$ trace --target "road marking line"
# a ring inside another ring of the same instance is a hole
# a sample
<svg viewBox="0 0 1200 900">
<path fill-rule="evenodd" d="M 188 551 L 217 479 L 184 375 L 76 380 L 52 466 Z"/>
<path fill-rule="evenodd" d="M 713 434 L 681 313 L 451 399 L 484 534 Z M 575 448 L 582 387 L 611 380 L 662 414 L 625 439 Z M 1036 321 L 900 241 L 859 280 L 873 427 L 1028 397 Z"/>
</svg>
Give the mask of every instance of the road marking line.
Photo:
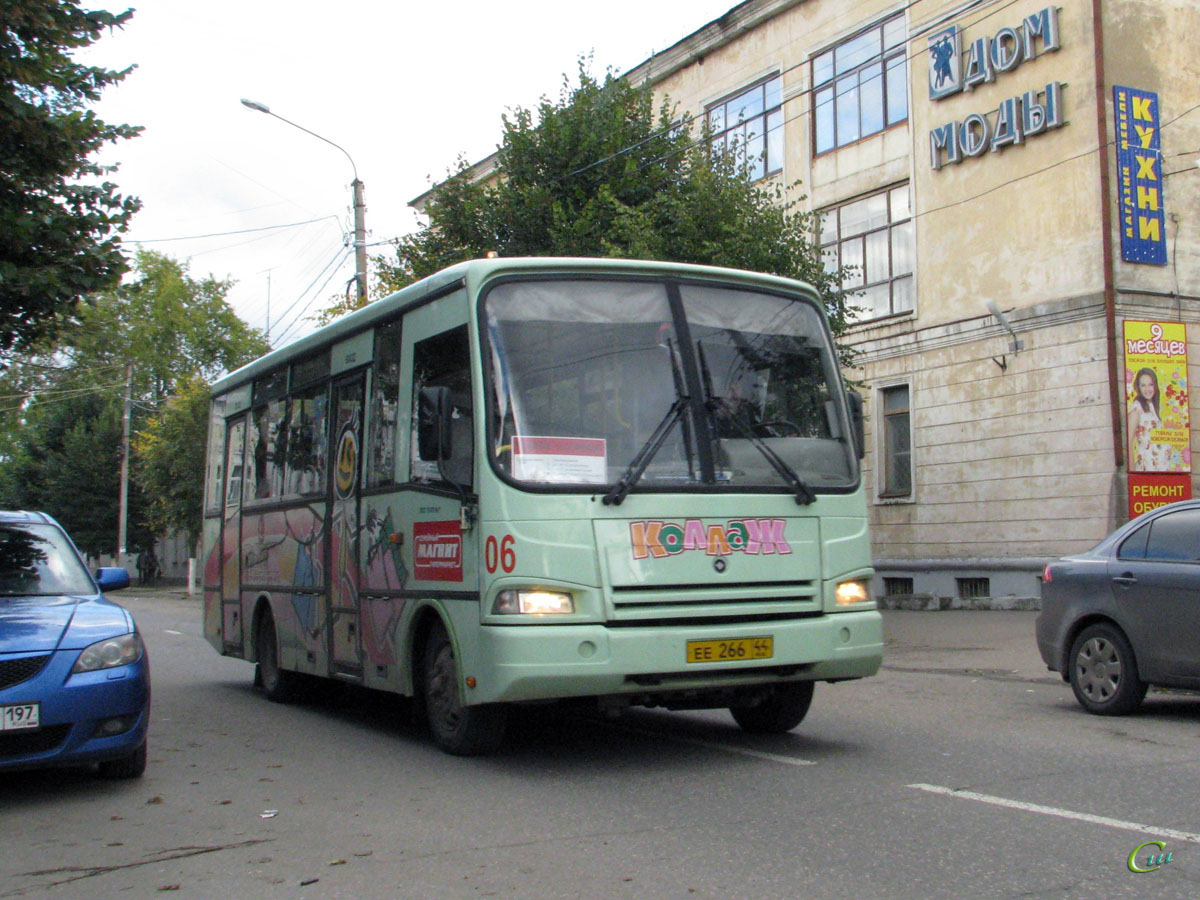
<svg viewBox="0 0 1200 900">
<path fill-rule="evenodd" d="M 682 743 L 695 745 L 709 749 L 724 751 L 792 766 L 803 766 L 816 765 L 815 761 L 755 750 L 748 748 L 742 748 L 712 741 L 675 735 L 665 735 L 659 734 L 658 736 Z"/>
<path fill-rule="evenodd" d="M 176 635 L 182 635 L 183 633 L 182 632 L 169 629 L 165 629 L 165 633 Z"/>
<path fill-rule="evenodd" d="M 606 722 L 610 727 L 645 736 L 737 754 L 793 766 L 804 766 L 817 765 L 815 761 L 746 748 L 742 748 L 710 740 L 666 733 L 620 722 Z"/>
<path fill-rule="evenodd" d="M 1200 834 L 1155 826 L 1015 800 L 942 786 L 918 783 L 907 785 L 907 787 L 937 794 L 976 801 L 1009 808 L 1075 820 L 1083 822 L 1180 840 L 1193 843 L 1200 843 Z"/>
</svg>

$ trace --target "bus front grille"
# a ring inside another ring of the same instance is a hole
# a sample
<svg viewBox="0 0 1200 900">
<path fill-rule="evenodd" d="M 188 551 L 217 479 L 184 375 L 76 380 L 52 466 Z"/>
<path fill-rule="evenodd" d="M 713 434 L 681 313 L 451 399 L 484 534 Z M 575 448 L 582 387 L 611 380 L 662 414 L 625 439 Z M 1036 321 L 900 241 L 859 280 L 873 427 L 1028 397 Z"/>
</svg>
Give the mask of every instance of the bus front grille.
<svg viewBox="0 0 1200 900">
<path fill-rule="evenodd" d="M 639 622 L 647 620 L 690 620 L 789 617 L 820 612 L 819 586 L 811 581 L 788 582 L 746 583 L 726 585 L 688 585 L 624 586 L 610 588 L 611 605 L 610 620 L 616 622 Z"/>
</svg>

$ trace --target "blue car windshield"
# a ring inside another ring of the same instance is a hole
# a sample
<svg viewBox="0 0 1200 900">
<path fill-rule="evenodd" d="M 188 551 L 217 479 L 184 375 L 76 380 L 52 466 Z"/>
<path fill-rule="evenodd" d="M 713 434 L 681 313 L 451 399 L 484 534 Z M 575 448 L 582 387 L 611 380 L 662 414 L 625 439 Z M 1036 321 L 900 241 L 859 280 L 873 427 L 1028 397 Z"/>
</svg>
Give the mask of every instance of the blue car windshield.
<svg viewBox="0 0 1200 900">
<path fill-rule="evenodd" d="M 37 524 L 0 524 L 0 596 L 58 595 L 67 594 L 92 594 L 96 592 L 95 586 L 74 548 L 60 530 L 51 525 Z"/>
</svg>

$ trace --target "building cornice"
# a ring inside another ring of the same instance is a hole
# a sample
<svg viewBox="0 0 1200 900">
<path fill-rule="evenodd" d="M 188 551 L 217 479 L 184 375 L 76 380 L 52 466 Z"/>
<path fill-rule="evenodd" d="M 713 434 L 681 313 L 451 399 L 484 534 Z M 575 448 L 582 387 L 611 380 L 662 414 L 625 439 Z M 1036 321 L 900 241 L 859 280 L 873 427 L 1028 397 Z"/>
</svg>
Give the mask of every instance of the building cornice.
<svg viewBox="0 0 1200 900">
<path fill-rule="evenodd" d="M 677 72 L 732 42 L 765 22 L 807 0 L 746 0 L 732 8 L 720 17 L 692 33 L 665 50 L 655 54 L 621 76 L 633 84 L 654 86 Z"/>
</svg>

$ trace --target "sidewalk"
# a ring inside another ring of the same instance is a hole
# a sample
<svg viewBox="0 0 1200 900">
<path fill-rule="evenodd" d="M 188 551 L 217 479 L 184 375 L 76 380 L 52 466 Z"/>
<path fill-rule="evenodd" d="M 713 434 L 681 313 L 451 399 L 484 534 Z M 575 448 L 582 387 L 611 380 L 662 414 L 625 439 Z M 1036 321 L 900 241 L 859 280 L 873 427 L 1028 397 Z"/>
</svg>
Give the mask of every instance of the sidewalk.
<svg viewBox="0 0 1200 900">
<path fill-rule="evenodd" d="M 1038 613 L 1033 610 L 980 610 L 951 609 L 932 614 L 922 611 L 884 610 L 884 669 L 955 674 L 972 674 L 978 677 L 1010 681 L 1061 681 L 1057 675 L 1048 671 L 1037 649 L 1033 627 Z"/>
</svg>

